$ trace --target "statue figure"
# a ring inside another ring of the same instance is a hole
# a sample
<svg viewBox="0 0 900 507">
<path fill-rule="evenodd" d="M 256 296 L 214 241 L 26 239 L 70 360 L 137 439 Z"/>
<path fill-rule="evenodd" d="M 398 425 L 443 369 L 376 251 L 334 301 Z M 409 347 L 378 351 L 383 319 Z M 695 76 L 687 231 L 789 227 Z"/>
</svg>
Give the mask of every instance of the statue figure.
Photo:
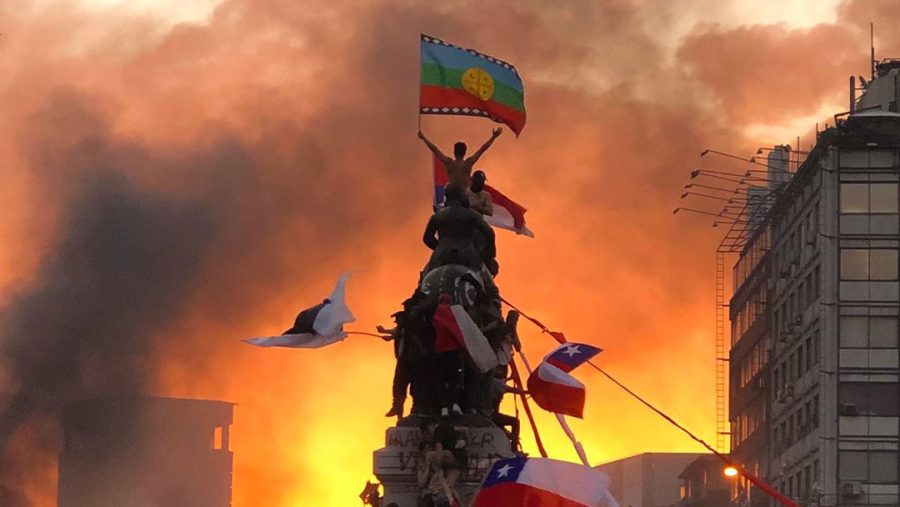
<svg viewBox="0 0 900 507">
<path fill-rule="evenodd" d="M 450 264 L 458 264 L 476 271 L 482 271 L 486 261 L 493 259 L 496 255 L 495 235 L 493 230 L 478 213 L 466 207 L 467 202 L 460 186 L 448 185 L 445 192 L 445 207 L 434 213 L 427 224 L 423 238 L 424 243 L 434 251 L 423 273 L 427 273 L 433 269 Z M 480 250 L 476 247 L 476 243 L 483 246 Z"/>
<path fill-rule="evenodd" d="M 456 185 L 465 191 L 469 189 L 472 170 L 474 165 L 502 132 L 502 128 L 498 127 L 493 130 L 490 138 L 471 156 L 466 158 L 467 145 L 463 142 L 456 142 L 454 145 L 454 155 L 453 159 L 442 153 L 420 130 L 417 135 L 444 165 L 447 169 L 448 173 L 449 184 Z"/>
</svg>

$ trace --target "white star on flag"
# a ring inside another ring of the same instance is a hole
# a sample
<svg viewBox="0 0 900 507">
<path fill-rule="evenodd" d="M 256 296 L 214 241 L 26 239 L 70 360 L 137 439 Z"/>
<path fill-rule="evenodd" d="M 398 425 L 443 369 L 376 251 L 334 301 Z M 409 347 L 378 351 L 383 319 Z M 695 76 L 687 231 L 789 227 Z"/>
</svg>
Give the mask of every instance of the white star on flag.
<svg viewBox="0 0 900 507">
<path fill-rule="evenodd" d="M 577 345 L 574 346 L 571 346 L 566 349 L 563 353 L 568 355 L 570 358 L 575 356 L 574 355 L 581 353 Z"/>
<path fill-rule="evenodd" d="M 508 464 L 510 463 L 505 463 L 504 466 L 498 469 L 498 478 L 506 477 L 508 475 L 509 471 L 513 469 L 514 468 Z"/>
</svg>

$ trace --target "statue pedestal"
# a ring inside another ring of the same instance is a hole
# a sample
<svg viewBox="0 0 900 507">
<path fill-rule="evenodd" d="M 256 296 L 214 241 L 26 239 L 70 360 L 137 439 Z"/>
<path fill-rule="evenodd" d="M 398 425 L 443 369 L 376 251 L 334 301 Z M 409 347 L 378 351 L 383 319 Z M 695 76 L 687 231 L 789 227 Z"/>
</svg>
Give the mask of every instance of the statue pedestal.
<svg viewBox="0 0 900 507">
<path fill-rule="evenodd" d="M 417 468 L 424 458 L 419 450 L 419 444 L 422 439 L 422 431 L 416 426 L 399 426 L 386 429 L 385 447 L 375 451 L 373 468 L 374 474 L 382 484 L 384 489 L 383 507 L 388 506 L 391 502 L 396 503 L 397 507 L 417 507 L 420 496 L 420 489 L 417 482 Z M 495 426 L 477 426 L 467 425 L 465 420 L 453 425 L 456 430 L 466 435 L 468 459 L 468 468 L 463 474 L 456 487 L 464 502 L 469 503 L 488 470 L 497 459 L 515 456 L 509 441 L 503 430 Z"/>
</svg>

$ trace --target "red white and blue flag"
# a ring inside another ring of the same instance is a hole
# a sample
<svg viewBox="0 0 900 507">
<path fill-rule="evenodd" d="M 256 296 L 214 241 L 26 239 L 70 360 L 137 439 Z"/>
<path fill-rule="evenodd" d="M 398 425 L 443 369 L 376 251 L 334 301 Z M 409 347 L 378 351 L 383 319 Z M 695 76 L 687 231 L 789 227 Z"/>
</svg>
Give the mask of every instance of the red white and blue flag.
<svg viewBox="0 0 900 507">
<path fill-rule="evenodd" d="M 542 408 L 551 412 L 582 418 L 585 401 L 585 386 L 568 373 L 599 353 L 601 349 L 590 345 L 570 342 L 563 344 L 546 356 L 539 366 L 530 375 L 527 383 L 529 392 L 536 403 Z"/>
<path fill-rule="evenodd" d="M 590 345 L 570 342 L 561 345 L 547 356 L 544 361 L 554 366 L 567 373 L 594 357 L 603 350 Z"/>
<path fill-rule="evenodd" d="M 548 363 L 542 362 L 530 375 L 527 382 L 528 390 L 533 400 L 542 408 L 551 412 L 582 418 L 585 401 L 585 386 L 571 375 Z"/>
<path fill-rule="evenodd" d="M 535 234 L 526 227 L 525 216 L 526 208 L 519 204 L 489 185 L 485 184 L 484 188 L 490 194 L 493 205 L 493 215 L 484 217 L 486 222 L 495 227 L 512 231 L 533 238 Z M 444 199 L 444 188 L 449 181 L 447 169 L 436 155 L 433 159 L 434 177 L 434 207 L 442 206 Z"/>
<path fill-rule="evenodd" d="M 597 470 L 583 465 L 544 458 L 515 457 L 496 461 L 490 470 L 480 491 L 471 507 L 596 507 L 609 504 L 609 477 Z"/>
</svg>

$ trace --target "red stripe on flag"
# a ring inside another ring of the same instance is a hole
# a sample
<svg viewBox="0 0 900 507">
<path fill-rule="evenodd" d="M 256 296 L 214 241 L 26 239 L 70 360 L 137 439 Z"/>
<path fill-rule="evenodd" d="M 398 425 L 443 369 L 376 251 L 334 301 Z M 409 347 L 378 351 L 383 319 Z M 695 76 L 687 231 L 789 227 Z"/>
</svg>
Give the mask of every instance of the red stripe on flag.
<svg viewBox="0 0 900 507">
<path fill-rule="evenodd" d="M 462 108 L 479 109 L 485 112 L 497 121 L 507 125 L 518 135 L 524 127 L 526 120 L 526 116 L 524 112 L 516 110 L 495 101 L 484 101 L 461 89 L 456 89 L 427 85 L 422 85 L 420 95 L 420 108 Z M 443 114 L 451 114 L 467 115 L 463 111 L 455 112 L 449 111 Z"/>
<path fill-rule="evenodd" d="M 476 498 L 471 507 L 587 507 L 585 504 L 572 500 L 546 490 L 515 482 L 506 482 L 483 489 Z"/>
<path fill-rule="evenodd" d="M 433 325 L 436 333 L 435 352 L 446 352 L 465 348 L 465 341 L 461 330 L 454 315 L 453 315 L 450 304 L 442 302 L 438 306 L 433 317 Z"/>
<path fill-rule="evenodd" d="M 585 389 L 560 384 L 542 379 L 539 374 L 540 366 L 529 377 L 527 383 L 529 392 L 536 403 L 542 408 L 551 412 L 582 418 L 585 401 Z"/>
<path fill-rule="evenodd" d="M 515 227 L 518 229 L 524 228 L 525 220 L 524 214 L 527 210 L 526 208 L 513 201 L 499 191 L 485 183 L 485 189 L 491 196 L 492 201 L 494 205 L 502 207 L 509 211 L 513 218 Z"/>
<path fill-rule="evenodd" d="M 434 176 L 434 181 L 436 186 L 444 186 L 448 184 L 449 180 L 447 169 L 438 156 L 434 154 L 433 158 Z"/>
</svg>

